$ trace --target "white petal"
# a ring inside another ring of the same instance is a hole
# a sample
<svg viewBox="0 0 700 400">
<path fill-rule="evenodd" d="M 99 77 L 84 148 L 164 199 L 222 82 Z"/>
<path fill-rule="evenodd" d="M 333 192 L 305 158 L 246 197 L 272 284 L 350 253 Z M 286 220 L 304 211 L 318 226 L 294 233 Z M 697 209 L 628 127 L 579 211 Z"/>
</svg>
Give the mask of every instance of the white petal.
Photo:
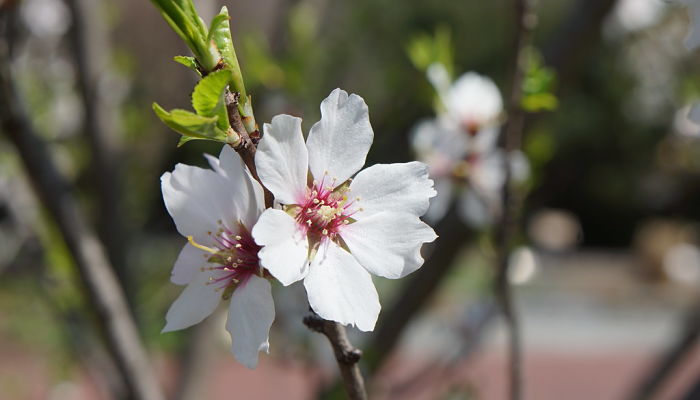
<svg viewBox="0 0 700 400">
<path fill-rule="evenodd" d="M 218 220 L 222 218 L 221 197 L 217 195 L 221 190 L 223 179 L 213 171 L 181 164 L 177 164 L 173 173 L 166 172 L 161 177 L 161 185 L 164 202 L 169 213 L 175 222 L 178 232 L 184 236 L 192 235 L 199 242 L 205 243 L 209 240 L 207 232 L 216 229 Z"/>
<path fill-rule="evenodd" d="M 443 64 L 439 62 L 435 62 L 428 66 L 426 73 L 428 79 L 434 88 L 436 92 L 441 99 L 443 101 L 451 85 L 451 79 L 449 73 Z"/>
<path fill-rule="evenodd" d="M 469 137 L 465 133 L 450 126 L 443 121 L 435 120 L 426 120 L 420 122 L 412 132 L 412 144 L 418 158 L 430 166 L 430 173 L 431 177 L 447 176 L 451 174 L 456 163 L 460 161 L 466 156 L 470 143 Z"/>
<path fill-rule="evenodd" d="M 258 254 L 262 266 L 269 270 L 271 274 L 286 286 L 304 278 L 308 271 L 308 241 L 306 235 L 298 227 L 296 220 L 281 210 L 273 209 L 267 209 L 252 229 L 252 235 L 256 243 L 263 247 Z"/>
<path fill-rule="evenodd" d="M 513 181 L 517 183 L 521 183 L 525 181 L 528 177 L 530 172 L 530 165 L 528 160 L 525 154 L 521 150 L 516 150 L 511 153 L 509 161 L 510 161 L 511 175 Z"/>
<path fill-rule="evenodd" d="M 474 152 L 481 153 L 485 153 L 494 150 L 496 147 L 498 136 L 499 138 L 500 131 L 499 127 L 491 125 L 492 126 L 487 126 L 480 130 L 473 139 L 471 144 Z"/>
<path fill-rule="evenodd" d="M 442 178 L 440 179 L 435 179 L 435 189 L 437 193 L 435 197 L 431 198 L 429 208 L 424 217 L 425 220 L 433 224 L 437 223 L 446 215 L 453 200 L 453 184 L 449 178 Z"/>
<path fill-rule="evenodd" d="M 477 228 L 482 228 L 492 223 L 498 214 L 500 209 L 499 198 L 487 195 L 472 189 L 466 189 L 460 197 L 458 204 L 458 212 L 463 221 L 468 225 Z"/>
<path fill-rule="evenodd" d="M 700 25 L 700 2 L 694 0 L 685 1 L 689 9 L 689 13 L 691 18 L 689 31 L 686 37 L 685 42 L 685 47 L 692 51 L 697 49 L 700 45 L 700 27 L 697 25 Z"/>
<path fill-rule="evenodd" d="M 361 97 L 354 94 L 349 96 L 345 91 L 336 88 L 321 104 L 321 120 L 312 127 L 307 140 L 307 145 L 309 153 L 309 168 L 314 178 L 320 181 L 327 171 L 329 180 L 335 179 L 335 185 L 340 185 L 349 178 L 363 166 L 368 152 L 373 140 L 373 133 L 369 120 L 367 105 Z"/>
<path fill-rule="evenodd" d="M 191 282 L 195 278 L 201 267 L 207 264 L 207 259 L 209 254 L 198 249 L 188 243 L 184 246 L 179 254 L 172 271 L 171 276 L 171 282 L 180 285 L 185 285 Z"/>
<path fill-rule="evenodd" d="M 257 171 L 262 182 L 274 195 L 277 200 L 284 204 L 299 204 L 304 195 L 307 185 L 308 155 L 301 129 L 301 119 L 287 115 L 277 115 L 272 120 L 271 124 L 264 124 L 264 135 L 258 146 L 255 159 Z"/>
<path fill-rule="evenodd" d="M 270 282 L 266 279 L 255 276 L 251 276 L 246 282 L 235 289 L 232 295 L 226 327 L 232 338 L 232 353 L 236 359 L 250 369 L 254 369 L 258 363 L 258 354 L 261 350 L 269 354 L 269 330 L 275 317 L 275 313 Z"/>
<path fill-rule="evenodd" d="M 457 79 L 447 94 L 445 99 L 446 107 L 450 115 L 455 119 L 461 123 L 475 123 L 479 125 L 484 125 L 494 121 L 501 112 L 503 107 L 501 95 L 498 88 L 491 79 L 472 72 L 467 72 Z"/>
<path fill-rule="evenodd" d="M 409 163 L 379 164 L 374 165 L 359 172 L 353 180 L 350 186 L 351 196 L 356 199 L 358 210 L 356 217 L 366 216 L 385 211 L 407 212 L 418 216 L 425 214 L 429 206 L 429 199 L 437 194 L 433 188 L 433 181 L 428 178 L 428 166 L 422 163 L 414 161 Z"/>
<path fill-rule="evenodd" d="M 240 156 L 232 149 L 228 146 L 224 146 L 219 157 L 221 174 L 227 179 L 227 186 L 239 211 L 237 217 L 245 226 L 249 228 L 253 225 L 264 209 L 264 195 L 262 187 L 252 176 L 250 172 L 243 162 Z"/>
<path fill-rule="evenodd" d="M 217 286 L 207 284 L 212 276 L 212 271 L 199 271 L 195 277 L 187 286 L 171 306 L 166 315 L 166 325 L 161 332 L 167 332 L 186 328 L 200 322 L 214 311 L 221 298 L 221 292 L 215 290 Z"/>
<path fill-rule="evenodd" d="M 324 319 L 335 321 L 345 325 L 354 325 L 363 331 L 373 331 L 380 309 L 378 296 L 370 275 L 357 262 L 353 256 L 332 242 L 322 245 L 312 262 L 309 272 L 304 281 L 309 303 L 314 311 Z"/>
<path fill-rule="evenodd" d="M 237 166 L 232 170 L 227 170 L 225 175 L 206 169 L 181 164 L 177 164 L 173 173 L 164 173 L 161 178 L 161 185 L 165 204 L 177 227 L 178 231 L 184 236 L 192 235 L 197 242 L 206 245 L 212 242 L 209 232 L 216 231 L 219 227 L 219 221 L 229 228 L 235 231 L 239 220 L 250 226 L 261 210 L 263 206 L 254 189 L 256 184 L 247 174 L 243 173 L 243 167 L 240 160 L 232 164 Z M 219 168 L 227 167 L 223 163 L 219 163 Z"/>
<path fill-rule="evenodd" d="M 351 253 L 360 263 L 367 270 L 372 274 L 393 279 L 401 278 L 418 269 L 424 261 L 420 253 L 422 243 L 432 242 L 437 236 L 431 227 L 424 223 L 415 214 L 392 212 L 383 212 L 359 219 L 355 222 L 343 227 L 341 234 Z"/>
<path fill-rule="evenodd" d="M 473 166 L 469 176 L 470 184 L 480 193 L 489 197 L 498 197 L 505 181 L 504 156 L 502 150 L 490 152 L 481 156 Z"/>
</svg>

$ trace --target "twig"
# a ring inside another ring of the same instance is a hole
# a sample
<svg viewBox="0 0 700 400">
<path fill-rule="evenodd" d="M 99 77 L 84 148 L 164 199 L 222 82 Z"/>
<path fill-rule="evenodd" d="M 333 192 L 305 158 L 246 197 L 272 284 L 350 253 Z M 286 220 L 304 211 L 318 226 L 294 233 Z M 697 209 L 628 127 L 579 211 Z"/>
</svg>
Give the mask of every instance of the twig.
<svg viewBox="0 0 700 400">
<path fill-rule="evenodd" d="M 101 327 L 111 353 L 122 377 L 133 398 L 141 400 L 162 400 L 163 396 L 157 384 L 152 369 L 147 360 L 146 353 L 140 341 L 135 324 L 128 310 L 122 289 L 118 284 L 111 266 L 105 255 L 102 245 L 84 222 L 77 208 L 75 200 L 68 190 L 68 183 L 53 162 L 45 145 L 30 124 L 11 76 L 11 61 L 8 44 L 12 41 L 11 21 L 17 18 L 15 9 L 11 7 L 0 9 L 0 125 L 4 133 L 16 148 L 33 185 L 43 205 L 54 220 L 80 273 L 92 306 L 95 308 L 97 320 Z"/>
<path fill-rule="evenodd" d="M 256 150 L 256 146 L 258 138 L 254 141 L 245 128 L 242 122 L 241 116 L 238 110 L 238 104 L 239 94 L 231 92 L 227 89 L 225 93 L 225 101 L 229 122 L 231 126 L 240 137 L 240 144 L 236 146 L 231 146 L 240 156 L 254 178 L 260 183 L 264 190 L 265 202 L 265 207 L 272 207 L 273 203 L 273 195 L 264 185 L 258 176 L 254 159 Z"/>
<path fill-rule="evenodd" d="M 697 302 L 689 312 L 684 321 L 684 328 L 678 339 L 660 359 L 658 362 L 640 382 L 630 397 L 633 400 L 644 400 L 654 398 L 655 394 L 661 386 L 681 363 L 681 362 L 687 358 L 694 349 L 700 338 L 700 302 Z"/>
<path fill-rule="evenodd" d="M 351 344 L 347 336 L 345 328 L 339 323 L 322 319 L 318 315 L 314 314 L 304 318 L 303 322 L 309 329 L 323 334 L 327 337 L 333 348 L 334 354 L 339 367 L 346 392 L 351 400 L 367 400 L 365 389 L 364 381 L 357 363 L 361 359 L 362 352 Z"/>
<path fill-rule="evenodd" d="M 516 150 L 520 148 L 523 131 L 524 117 L 524 111 L 521 106 L 522 94 L 522 85 L 528 62 L 528 54 L 532 39 L 532 33 L 536 24 L 536 17 L 533 10 L 533 0 L 514 0 L 516 30 L 513 52 L 513 68 L 510 92 L 507 101 L 507 112 L 508 118 L 504 126 L 502 138 L 505 145 L 505 156 L 503 162 L 503 168 L 505 172 L 505 178 L 502 195 L 503 206 L 501 219 L 496 236 L 496 240 L 498 252 L 497 259 L 497 268 L 494 286 L 494 290 L 508 329 L 510 398 L 514 400 L 522 399 L 522 356 L 520 327 L 508 278 L 509 256 L 510 250 L 517 225 L 517 219 L 515 215 L 516 203 L 511 186 L 511 180 L 510 155 Z"/>
<path fill-rule="evenodd" d="M 378 324 L 369 346 L 368 361 L 371 370 L 378 370 L 395 347 L 405 328 L 431 298 L 444 278 L 453 268 L 455 259 L 470 233 L 469 229 L 461 221 L 453 204 L 452 208 L 435 228 L 440 240 L 436 241 L 435 246 L 425 264 L 417 271 L 413 273 L 402 287 L 393 304 L 383 315 Z"/>
<path fill-rule="evenodd" d="M 71 15 L 72 25 L 69 35 L 74 60 L 76 65 L 78 85 L 84 112 L 83 130 L 89 146 L 91 159 L 89 173 L 96 192 L 100 210 L 105 212 L 98 212 L 98 232 L 122 285 L 129 285 L 128 274 L 125 267 L 125 239 L 121 195 L 121 184 L 118 165 L 114 152 L 114 130 L 109 127 L 113 125 L 111 111 L 106 104 L 97 84 L 100 73 L 105 70 L 105 58 L 108 47 L 108 42 L 101 28 L 104 24 L 100 21 L 98 8 L 100 4 L 94 0 L 65 0 Z"/>
</svg>

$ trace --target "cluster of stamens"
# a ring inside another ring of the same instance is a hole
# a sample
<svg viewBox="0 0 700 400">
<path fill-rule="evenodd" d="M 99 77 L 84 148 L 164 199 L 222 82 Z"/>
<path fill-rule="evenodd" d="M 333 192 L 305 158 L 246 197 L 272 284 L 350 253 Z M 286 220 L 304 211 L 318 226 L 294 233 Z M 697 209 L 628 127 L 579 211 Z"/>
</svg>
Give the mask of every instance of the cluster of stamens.
<svg viewBox="0 0 700 400">
<path fill-rule="evenodd" d="M 232 289 L 237 285 L 245 283 L 251 275 L 259 275 L 263 272 L 259 264 L 258 251 L 262 248 L 255 243 L 249 231 L 242 224 L 238 223 L 238 232 L 233 232 L 218 220 L 219 228 L 216 232 L 208 232 L 215 246 L 207 247 L 195 242 L 190 235 L 188 239 L 192 245 L 209 253 L 204 255 L 210 266 L 201 267 L 201 271 L 211 271 L 212 273 L 207 284 L 216 286 L 216 290 L 223 290 Z"/>
<path fill-rule="evenodd" d="M 332 240 L 336 238 L 342 226 L 346 225 L 352 222 L 352 216 L 356 211 L 355 204 L 359 197 L 349 201 L 347 194 L 348 189 L 346 184 L 334 189 L 335 183 L 334 179 L 330 185 L 324 185 L 326 180 L 325 174 L 321 182 L 314 181 L 306 196 L 305 200 L 300 204 L 296 215 L 296 219 L 300 226 L 306 233 L 321 239 L 328 238 Z"/>
</svg>

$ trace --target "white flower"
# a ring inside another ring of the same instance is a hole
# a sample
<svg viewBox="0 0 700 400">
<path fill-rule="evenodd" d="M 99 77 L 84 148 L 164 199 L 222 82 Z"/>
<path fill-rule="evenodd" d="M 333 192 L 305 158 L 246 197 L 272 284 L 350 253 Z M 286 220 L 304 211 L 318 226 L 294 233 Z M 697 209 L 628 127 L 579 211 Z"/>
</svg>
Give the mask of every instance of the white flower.
<svg viewBox="0 0 700 400">
<path fill-rule="evenodd" d="M 250 175 L 239 158 L 230 147 L 224 145 L 219 158 L 207 156 L 213 170 L 178 164 L 173 172 L 163 174 L 161 181 L 164 202 L 180 233 L 190 241 L 182 249 L 173 269 L 171 279 L 173 283 L 187 286 L 168 311 L 164 332 L 182 329 L 198 323 L 212 313 L 222 299 L 231 299 L 226 327 L 232 337 L 232 352 L 237 360 L 250 368 L 256 368 L 259 351 L 269 351 L 268 334 L 275 314 L 270 284 L 259 264 L 258 253 L 259 248 L 252 239 L 250 229 L 264 209 L 262 188 Z"/>
<path fill-rule="evenodd" d="M 264 134 L 256 155 L 256 167 L 263 184 L 272 192 L 283 209 L 267 209 L 252 230 L 256 242 L 263 246 L 259 254 L 263 266 L 285 286 L 303 279 L 310 305 L 322 318 L 356 326 L 363 331 L 373 330 L 380 308 L 378 297 L 370 273 L 389 278 L 400 278 L 418 269 L 424 263 L 420 253 L 420 246 L 437 238 L 433 230 L 418 218 L 428 209 L 429 200 L 435 193 L 425 165 L 419 162 L 374 165 L 357 173 L 363 165 L 373 138 L 366 105 L 361 97 L 336 88 L 321 104 L 321 120 L 312 127 L 305 144 L 301 128 L 301 119 L 286 115 L 278 115 L 264 126 Z"/>
<path fill-rule="evenodd" d="M 473 72 L 468 72 L 459 77 L 454 83 L 449 84 L 449 76 L 443 64 L 435 63 L 430 66 L 427 72 L 429 79 L 434 86 L 440 100 L 445 108 L 445 115 L 442 116 L 443 122 L 453 126 L 457 129 L 464 130 L 473 136 L 487 129 L 490 136 L 496 136 L 499 123 L 499 118 L 503 110 L 502 98 L 498 88 L 491 79 Z"/>
<path fill-rule="evenodd" d="M 428 71 L 428 76 L 445 108 L 444 112 L 438 119 L 419 122 L 412 135 L 412 144 L 418 158 L 429 165 L 431 175 L 434 179 L 438 194 L 431 202 L 426 218 L 433 223 L 444 217 L 454 197 L 458 196 L 458 212 L 467 224 L 478 227 L 491 223 L 501 210 L 501 191 L 505 181 L 504 152 L 496 147 L 500 127 L 499 120 L 503 106 L 501 96 L 496 86 L 490 79 L 471 72 L 462 75 L 454 84 L 450 85 L 447 73 L 441 64 L 433 64 Z M 510 156 L 511 172 L 515 180 L 523 180 L 527 175 L 527 161 L 522 153 L 518 152 Z"/>
<path fill-rule="evenodd" d="M 681 0 L 681 3 L 686 5 L 688 7 L 691 21 L 690 22 L 690 27 L 689 32 L 685 40 L 685 46 L 690 50 L 696 50 L 700 45 L 700 27 L 697 25 L 700 24 L 700 0 Z"/>
</svg>

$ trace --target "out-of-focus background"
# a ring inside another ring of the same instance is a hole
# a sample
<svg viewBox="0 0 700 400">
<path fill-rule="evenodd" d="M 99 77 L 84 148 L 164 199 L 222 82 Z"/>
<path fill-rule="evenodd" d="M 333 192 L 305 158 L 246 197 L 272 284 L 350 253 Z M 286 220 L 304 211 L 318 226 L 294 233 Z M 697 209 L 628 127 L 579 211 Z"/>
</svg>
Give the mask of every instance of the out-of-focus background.
<svg viewBox="0 0 700 400">
<path fill-rule="evenodd" d="M 688 118 L 689 106 L 700 99 L 700 54 L 684 48 L 690 15 L 680 4 L 659 0 L 538 0 L 535 43 L 545 66 L 552 70 L 557 109 L 527 115 L 523 149 L 530 161 L 531 175 L 522 188 L 518 242 L 523 245 L 512 256 L 511 277 L 523 330 L 525 399 L 645 399 L 699 399 L 700 351 L 696 344 L 700 320 L 700 127 Z M 177 148 L 178 136 L 159 122 L 151 110 L 153 100 L 169 108 L 189 108 L 189 94 L 198 77 L 171 58 L 190 53 L 149 2 L 138 0 L 107 1 L 3 0 L 0 7 L 19 3 L 12 69 L 35 128 L 47 142 L 61 172 L 71 179 L 81 206 L 99 232 L 122 283 L 161 382 L 172 399 L 290 399 L 331 398 L 336 366 L 324 337 L 308 331 L 300 321 L 307 311 L 302 287 L 276 292 L 277 316 L 271 335 L 271 352 L 253 372 L 236 363 L 230 354 L 222 315 L 212 316 L 202 327 L 160 335 L 166 310 L 182 289 L 169 282 L 170 269 L 183 243 L 161 201 L 159 177 L 178 162 L 206 166 L 202 153 L 219 154 L 220 144 L 196 141 Z M 433 116 L 434 89 L 408 56 L 414 38 L 442 32 L 450 36 L 456 76 L 471 69 L 492 78 L 504 93 L 512 60 L 513 17 L 511 1 L 266 0 L 194 1 L 206 21 L 223 5 L 228 6 L 238 55 L 259 123 L 281 112 L 304 117 L 305 132 L 319 117 L 318 104 L 335 86 L 363 96 L 368 105 L 376 139 L 367 163 L 412 161 L 409 133 L 418 121 Z M 110 399 L 119 386 L 76 272 L 60 235 L 35 198 L 14 147 L 0 135 L 0 399 Z M 352 341 L 365 351 L 372 399 L 504 399 L 507 395 L 507 363 L 504 325 L 495 311 L 491 291 L 494 257 L 493 229 L 456 229 L 442 232 L 441 239 L 458 234 L 446 273 L 402 331 L 376 335 L 351 331 Z M 411 278 L 398 281 L 375 279 L 383 306 L 381 320 L 401 311 L 394 307 Z M 90 62 L 94 74 L 85 79 L 79 63 Z M 108 156 L 95 155 L 95 128 L 100 130 L 98 147 Z"/>
</svg>

